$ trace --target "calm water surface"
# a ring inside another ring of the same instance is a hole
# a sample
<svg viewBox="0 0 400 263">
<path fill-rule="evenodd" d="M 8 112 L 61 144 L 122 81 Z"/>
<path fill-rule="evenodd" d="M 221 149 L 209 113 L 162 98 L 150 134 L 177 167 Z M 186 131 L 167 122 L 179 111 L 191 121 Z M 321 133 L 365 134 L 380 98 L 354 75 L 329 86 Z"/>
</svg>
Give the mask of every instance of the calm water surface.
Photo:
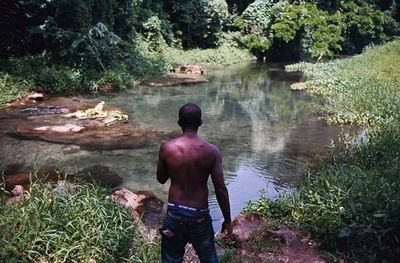
<svg viewBox="0 0 400 263">
<path fill-rule="evenodd" d="M 130 122 L 135 126 L 168 132 L 179 128 L 176 122 L 178 109 L 186 102 L 194 102 L 200 105 L 203 110 L 203 124 L 198 131 L 200 135 L 220 148 L 222 152 L 225 176 L 230 196 L 233 216 L 237 214 L 245 207 L 247 201 L 259 199 L 261 192 L 271 198 L 275 198 L 284 191 L 291 191 L 294 183 L 307 160 L 324 150 L 336 138 L 340 130 L 326 125 L 311 113 L 311 100 L 303 94 L 290 91 L 289 84 L 302 77 L 295 73 L 285 73 L 277 66 L 254 64 L 237 65 L 214 71 L 208 73 L 209 82 L 201 84 L 159 88 L 141 87 L 137 90 L 128 90 L 111 97 L 100 97 L 108 104 L 121 108 L 129 114 Z M 97 164 L 111 167 L 115 171 L 124 179 L 124 186 L 132 190 L 150 190 L 162 199 L 166 201 L 169 184 L 161 185 L 154 179 L 158 154 L 158 146 L 154 145 L 146 148 L 130 150 L 96 151 L 86 151 L 77 146 L 52 144 L 47 142 L 21 141 L 10 138 L 3 138 L 0 153 L 3 168 L 8 163 L 22 162 L 26 165 L 61 165 L 67 169 L 73 171 Z M 217 228 L 222 216 L 219 209 L 210 183 L 210 206 Z"/>
</svg>

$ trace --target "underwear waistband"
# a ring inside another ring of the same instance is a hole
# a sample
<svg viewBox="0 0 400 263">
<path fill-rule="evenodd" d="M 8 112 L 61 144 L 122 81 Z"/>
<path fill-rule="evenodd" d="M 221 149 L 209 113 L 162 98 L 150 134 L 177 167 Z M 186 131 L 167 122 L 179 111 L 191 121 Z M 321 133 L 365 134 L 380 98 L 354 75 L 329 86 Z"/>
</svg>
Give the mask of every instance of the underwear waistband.
<svg viewBox="0 0 400 263">
<path fill-rule="evenodd" d="M 172 203 L 168 203 L 168 211 L 172 212 L 171 213 L 186 217 L 199 217 L 204 216 L 209 214 L 209 210 L 208 208 L 204 209 L 201 209 L 188 206 L 179 204 Z"/>
</svg>

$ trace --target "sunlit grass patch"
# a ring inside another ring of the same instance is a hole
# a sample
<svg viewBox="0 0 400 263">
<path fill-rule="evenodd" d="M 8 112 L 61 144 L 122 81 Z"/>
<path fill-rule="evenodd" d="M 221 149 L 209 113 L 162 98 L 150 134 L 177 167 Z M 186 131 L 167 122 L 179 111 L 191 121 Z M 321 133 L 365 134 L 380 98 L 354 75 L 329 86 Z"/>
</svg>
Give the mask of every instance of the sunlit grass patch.
<svg viewBox="0 0 400 263">
<path fill-rule="evenodd" d="M 323 110 L 329 113 L 329 121 L 334 124 L 376 125 L 385 121 L 400 118 L 400 40 L 396 40 L 383 46 L 365 49 L 367 50 L 362 54 L 351 58 L 339 60 L 321 64 L 312 64 L 302 63 L 288 66 L 286 70 L 300 70 L 305 72 L 308 78 L 307 84 L 309 93 L 322 96 L 327 100 Z"/>
</svg>

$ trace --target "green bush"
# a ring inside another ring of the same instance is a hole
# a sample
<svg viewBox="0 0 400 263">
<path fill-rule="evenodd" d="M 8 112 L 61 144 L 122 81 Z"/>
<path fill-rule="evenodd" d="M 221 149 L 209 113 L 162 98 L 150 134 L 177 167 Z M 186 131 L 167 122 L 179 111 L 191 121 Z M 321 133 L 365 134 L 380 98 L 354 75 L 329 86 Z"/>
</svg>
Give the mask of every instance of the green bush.
<svg viewBox="0 0 400 263">
<path fill-rule="evenodd" d="M 35 76 L 35 84 L 43 87 L 47 93 L 54 94 L 67 94 L 76 91 L 82 90 L 81 82 L 82 78 L 80 71 L 72 69 L 65 67 L 60 66 L 58 67 L 46 67 L 39 71 L 37 76 Z"/>
<path fill-rule="evenodd" d="M 12 76 L 7 73 L 4 73 L 0 72 L 0 105 L 4 104 L 13 100 L 14 99 L 23 95 L 29 90 L 29 84 L 28 82 L 19 80 Z"/>
<path fill-rule="evenodd" d="M 37 262 L 41 261 L 56 262 L 121 262 L 121 259 L 130 257 L 130 250 L 135 239 L 135 224 L 131 221 L 129 211 L 106 199 L 106 189 L 91 185 L 73 185 L 72 189 L 65 192 L 55 192 L 50 184 L 35 183 L 30 186 L 23 202 L 16 205 L 6 207 L 0 204 L 0 233 L 1 237 L 0 244 L 0 262 Z"/>
<path fill-rule="evenodd" d="M 377 44 L 381 44 L 393 39 L 393 36 L 400 34 L 400 25 L 392 18 L 388 12 L 384 12 L 380 10 L 373 5 L 363 2 L 358 3 L 355 1 L 346 1 L 342 1 L 341 5 L 342 11 L 343 9 L 344 21 L 345 42 L 343 45 L 345 52 L 350 54 L 363 52 L 362 51 L 364 47 L 372 43 Z"/>
<path fill-rule="evenodd" d="M 247 50 L 235 47 L 223 45 L 215 49 L 194 49 L 186 51 L 170 48 L 163 54 L 166 59 L 169 63 L 173 65 L 192 64 L 209 65 L 218 64 L 226 65 L 254 60 L 256 58 L 250 54 Z"/>
<path fill-rule="evenodd" d="M 299 33 L 302 35 L 301 40 L 301 51 L 305 57 L 310 57 L 314 58 L 326 56 L 331 58 L 336 52 L 341 50 L 341 42 L 343 41 L 342 32 L 342 15 L 338 12 L 331 14 L 318 8 L 315 4 L 311 3 L 290 4 L 285 3 L 277 14 L 273 24 L 271 27 L 274 33 L 275 38 L 284 40 L 286 42 L 292 41 Z"/>
<path fill-rule="evenodd" d="M 119 67 L 121 68 L 111 70 L 107 70 L 101 73 L 100 77 L 95 86 L 96 89 L 98 85 L 104 84 L 111 83 L 113 87 L 115 90 L 119 90 L 136 86 L 138 84 L 138 80 L 131 74 L 125 69 L 123 67 Z"/>
</svg>

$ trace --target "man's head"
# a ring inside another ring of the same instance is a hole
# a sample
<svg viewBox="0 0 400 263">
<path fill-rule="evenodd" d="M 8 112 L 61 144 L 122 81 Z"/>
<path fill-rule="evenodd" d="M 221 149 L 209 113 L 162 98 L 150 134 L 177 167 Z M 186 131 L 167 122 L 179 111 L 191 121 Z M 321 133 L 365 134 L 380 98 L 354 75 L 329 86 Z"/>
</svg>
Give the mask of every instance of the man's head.
<svg viewBox="0 0 400 263">
<path fill-rule="evenodd" d="M 201 110 L 199 106 L 193 103 L 187 103 L 180 108 L 179 113 L 179 118 L 178 123 L 179 125 L 184 131 L 189 128 L 191 129 L 195 129 L 197 130 L 199 126 L 201 126 L 202 122 L 201 117 Z"/>
</svg>

